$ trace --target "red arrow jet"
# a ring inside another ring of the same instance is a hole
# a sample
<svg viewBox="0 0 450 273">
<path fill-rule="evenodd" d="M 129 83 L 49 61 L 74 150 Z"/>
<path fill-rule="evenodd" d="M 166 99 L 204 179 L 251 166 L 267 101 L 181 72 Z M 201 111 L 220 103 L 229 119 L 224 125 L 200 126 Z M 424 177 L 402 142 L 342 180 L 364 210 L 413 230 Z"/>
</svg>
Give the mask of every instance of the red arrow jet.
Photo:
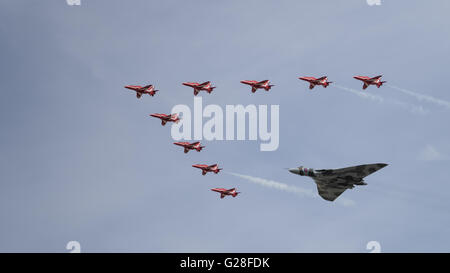
<svg viewBox="0 0 450 273">
<path fill-rule="evenodd" d="M 194 95 L 197 96 L 200 91 L 205 91 L 209 93 L 211 93 L 215 87 L 213 86 L 212 85 L 210 81 L 208 81 L 203 83 L 191 82 L 187 82 L 181 83 L 186 86 L 191 87 L 194 89 Z"/>
<path fill-rule="evenodd" d="M 164 114 L 160 114 L 156 113 L 154 114 L 150 114 L 150 116 L 161 119 L 161 123 L 164 127 L 167 122 L 173 122 L 178 123 L 180 120 L 177 113 L 168 115 Z"/>
<path fill-rule="evenodd" d="M 235 188 L 229 189 L 228 190 L 223 188 L 214 188 L 210 190 L 220 193 L 220 198 L 223 198 L 228 195 L 231 196 L 235 197 L 241 192 L 237 192 Z"/>
<path fill-rule="evenodd" d="M 270 84 L 269 80 L 260 81 L 248 80 L 242 80 L 241 83 L 249 85 L 252 87 L 252 93 L 255 93 L 257 89 L 264 89 L 267 91 L 269 91 L 273 85 Z"/>
<path fill-rule="evenodd" d="M 173 144 L 184 147 L 184 153 L 188 153 L 190 149 L 191 150 L 197 150 L 199 152 L 206 146 L 201 146 L 200 142 L 195 142 L 191 143 L 187 142 L 176 142 Z"/>
<path fill-rule="evenodd" d="M 141 87 L 143 86 L 135 85 L 128 85 L 124 87 L 131 90 L 132 90 L 136 92 L 136 97 L 139 98 L 144 94 L 149 94 L 150 96 L 154 96 L 158 90 L 155 90 L 153 85 L 148 85 Z"/>
<path fill-rule="evenodd" d="M 202 175 L 206 175 L 207 172 L 213 172 L 217 174 L 222 169 L 218 168 L 218 164 L 208 165 L 210 166 L 203 164 L 194 164 L 196 165 L 192 165 L 192 167 L 198 168 L 202 170 Z"/>
<path fill-rule="evenodd" d="M 365 89 L 370 85 L 375 85 L 379 88 L 384 83 L 386 83 L 386 81 L 380 81 L 380 79 L 382 76 L 383 75 L 379 75 L 372 78 L 365 76 L 354 76 L 355 79 L 359 80 L 364 82 L 363 89 Z"/>
<path fill-rule="evenodd" d="M 299 77 L 299 79 L 306 81 L 310 83 L 309 89 L 313 89 L 316 85 L 322 85 L 325 89 L 331 82 L 329 82 L 327 76 L 324 76 L 319 78 L 311 77 Z"/>
</svg>

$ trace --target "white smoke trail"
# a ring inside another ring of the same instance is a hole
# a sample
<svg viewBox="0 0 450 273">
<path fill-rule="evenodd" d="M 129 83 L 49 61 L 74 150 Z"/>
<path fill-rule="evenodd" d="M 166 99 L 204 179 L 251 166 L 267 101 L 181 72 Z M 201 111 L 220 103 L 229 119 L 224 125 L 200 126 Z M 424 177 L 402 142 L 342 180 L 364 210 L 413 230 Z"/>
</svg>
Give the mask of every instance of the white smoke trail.
<svg viewBox="0 0 450 273">
<path fill-rule="evenodd" d="M 384 101 L 383 97 L 376 95 L 371 94 L 367 92 L 362 92 L 349 88 L 335 84 L 332 86 L 334 86 L 342 90 L 350 92 L 363 98 L 365 98 L 380 102 L 380 103 L 384 102 Z"/>
<path fill-rule="evenodd" d="M 391 98 L 387 101 L 390 103 L 394 105 L 400 106 L 400 107 L 405 109 L 411 111 L 412 113 L 419 114 L 423 115 L 428 113 L 429 112 L 420 105 L 420 106 L 400 101 Z"/>
<path fill-rule="evenodd" d="M 449 102 L 445 100 L 436 98 L 428 95 L 424 95 L 405 89 L 396 86 L 385 84 L 388 86 L 392 88 L 403 93 L 414 97 L 420 101 L 426 101 L 434 103 L 445 107 L 449 109 L 450 109 L 450 102 Z"/>
<path fill-rule="evenodd" d="M 313 192 L 312 190 L 306 189 L 300 187 L 289 185 L 275 181 L 247 175 L 229 172 L 225 172 L 231 175 L 245 179 L 256 184 L 262 185 L 262 186 L 279 190 L 294 193 L 304 197 L 315 198 L 319 198 L 318 194 Z M 355 201 L 341 197 L 336 200 L 335 202 L 346 207 L 351 206 L 355 206 Z"/>
<path fill-rule="evenodd" d="M 400 101 L 390 98 L 389 99 L 385 99 L 382 97 L 378 95 L 371 94 L 367 92 L 363 92 L 335 84 L 333 85 L 339 89 L 349 92 L 350 92 L 363 98 L 370 99 L 377 102 L 382 103 L 386 102 L 400 107 L 408 110 L 414 113 L 419 114 L 425 114 L 428 112 L 421 106 L 416 106 L 416 105 Z"/>
</svg>

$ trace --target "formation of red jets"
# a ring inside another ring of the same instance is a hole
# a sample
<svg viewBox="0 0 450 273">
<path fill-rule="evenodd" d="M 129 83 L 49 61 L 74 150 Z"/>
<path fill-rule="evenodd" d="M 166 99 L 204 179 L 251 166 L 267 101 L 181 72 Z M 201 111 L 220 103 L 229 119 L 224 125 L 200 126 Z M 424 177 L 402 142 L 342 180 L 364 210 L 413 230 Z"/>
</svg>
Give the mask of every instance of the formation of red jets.
<svg viewBox="0 0 450 273">
<path fill-rule="evenodd" d="M 182 84 L 189 87 L 193 88 L 195 97 L 201 91 L 205 91 L 210 94 L 216 86 L 212 86 L 211 81 L 207 81 L 202 83 L 192 82 L 183 82 Z M 144 94 L 149 94 L 150 96 L 154 96 L 158 90 L 155 89 L 153 85 L 140 86 L 138 85 L 128 85 L 124 87 L 126 88 L 135 91 L 138 99 Z M 241 83 L 251 86 L 251 92 L 254 93 L 259 89 L 263 89 L 269 91 L 274 85 L 270 84 L 269 80 L 258 81 L 252 80 L 242 80 Z M 365 90 L 368 86 L 373 85 L 379 87 L 383 86 L 381 85 L 387 81 L 381 81 L 382 74 L 374 77 L 362 76 L 356 76 L 352 77 L 363 82 L 363 90 Z M 328 80 L 327 76 L 323 76 L 318 78 L 306 76 L 302 77 L 299 77 L 299 79 L 309 82 L 309 89 L 313 89 L 317 85 L 321 85 L 325 88 L 332 82 Z"/>
<path fill-rule="evenodd" d="M 306 81 L 308 81 L 310 84 L 309 89 L 313 89 L 316 85 L 322 85 L 325 89 L 331 82 L 329 82 L 327 76 L 324 76 L 319 78 L 311 77 L 300 77 L 299 79 Z"/>
<path fill-rule="evenodd" d="M 387 81 L 382 81 L 379 79 L 383 76 L 381 75 L 379 75 L 371 78 L 366 76 L 355 76 L 354 78 L 363 82 L 364 83 L 362 88 L 365 89 L 370 85 L 376 85 L 378 89 L 384 83 Z"/>
<path fill-rule="evenodd" d="M 269 80 L 258 81 L 250 80 L 244 80 L 240 82 L 247 85 L 249 85 L 252 87 L 251 92 L 254 93 L 258 90 L 256 89 L 263 89 L 267 91 L 268 91 L 275 85 L 271 85 L 269 81 Z"/>
<path fill-rule="evenodd" d="M 380 79 L 383 75 L 379 75 L 374 77 L 362 76 L 354 76 L 353 78 L 358 80 L 363 81 L 363 90 L 364 90 L 370 85 L 375 85 L 379 88 L 384 83 L 386 83 L 386 81 L 381 81 Z M 316 85 L 322 85 L 325 89 L 331 82 L 329 82 L 327 76 L 324 76 L 319 78 L 311 77 L 300 77 L 299 79 L 306 81 L 310 83 L 309 89 L 313 89 Z"/>
<path fill-rule="evenodd" d="M 235 197 L 241 192 L 237 192 L 235 188 L 228 189 L 220 188 L 214 188 L 210 190 L 220 193 L 220 198 L 223 198 L 228 195 Z"/>
<path fill-rule="evenodd" d="M 141 94 L 149 94 L 150 96 L 154 96 L 158 90 L 155 90 L 153 85 L 142 86 L 136 85 L 127 85 L 129 86 L 125 86 L 125 88 L 135 91 L 136 93 L 137 98 L 139 98 L 143 95 Z"/>
<path fill-rule="evenodd" d="M 216 86 L 212 86 L 210 80 L 202 83 L 192 82 L 182 82 L 183 85 L 193 88 L 194 92 L 194 97 L 198 95 L 200 91 L 205 91 L 210 94 Z M 153 97 L 158 92 L 153 85 L 140 86 L 138 85 L 127 85 L 126 88 L 136 92 L 136 96 L 139 100 L 143 94 L 147 94 Z M 259 89 L 263 89 L 269 91 L 274 85 L 270 84 L 269 80 L 258 81 L 252 80 L 244 80 L 240 83 L 251 86 L 251 92 L 254 93 Z M 299 77 L 299 79 L 309 82 L 309 89 L 313 89 L 317 85 L 321 85 L 325 88 L 332 82 L 328 81 L 327 75 L 319 78 L 311 77 Z M 363 91 L 370 85 L 375 85 L 379 88 L 385 81 L 380 81 L 381 75 L 373 77 L 361 76 L 355 76 L 354 78 L 363 82 Z M 172 122 L 177 123 L 181 120 L 177 113 L 171 114 L 166 114 L 155 113 L 149 115 L 160 119 L 162 126 L 165 126 L 167 122 Z M 201 142 L 195 142 L 191 143 L 187 142 L 175 142 L 174 144 L 184 148 L 184 153 L 187 153 L 191 150 L 201 151 L 206 146 L 201 146 Z M 195 164 L 191 166 L 202 170 L 202 175 L 206 175 L 209 171 L 218 174 L 222 169 L 216 164 L 208 165 L 204 164 Z M 213 188 L 212 191 L 220 193 L 220 198 L 224 198 L 226 196 L 231 196 L 235 197 L 241 192 L 237 192 L 235 188 L 228 189 L 222 188 Z"/>
<path fill-rule="evenodd" d="M 161 123 L 164 127 L 167 122 L 171 122 L 178 123 L 180 120 L 177 113 L 166 115 L 168 114 L 163 114 L 153 113 L 155 114 L 150 114 L 150 116 L 161 119 Z"/>
<path fill-rule="evenodd" d="M 183 85 L 190 87 L 194 89 L 194 95 L 197 96 L 200 91 L 205 91 L 209 93 L 211 93 L 215 87 L 213 86 L 212 86 L 210 81 L 208 81 L 203 83 L 191 82 L 184 82 Z"/>
<path fill-rule="evenodd" d="M 195 142 L 191 143 L 187 142 L 175 142 L 174 144 L 179 146 L 184 147 L 184 153 L 188 153 L 190 149 L 191 150 L 197 150 L 197 152 L 199 152 L 206 146 L 201 146 L 200 142 Z"/>
<path fill-rule="evenodd" d="M 195 164 L 191 166 L 202 170 L 202 175 L 206 175 L 209 172 L 215 172 L 213 173 L 218 174 L 222 169 L 218 167 L 218 164 L 209 165 L 201 164 Z"/>
</svg>

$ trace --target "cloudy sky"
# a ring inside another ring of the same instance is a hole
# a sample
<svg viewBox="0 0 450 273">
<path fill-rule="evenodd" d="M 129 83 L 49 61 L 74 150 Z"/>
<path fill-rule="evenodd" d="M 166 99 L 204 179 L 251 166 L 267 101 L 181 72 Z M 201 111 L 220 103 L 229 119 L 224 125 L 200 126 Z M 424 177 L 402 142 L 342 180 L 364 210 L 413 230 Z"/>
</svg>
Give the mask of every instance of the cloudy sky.
<svg viewBox="0 0 450 273">
<path fill-rule="evenodd" d="M 450 38 L 449 2 L 445 0 L 425 1 L 382 1 L 380 6 L 369 6 L 365 0 L 321 1 L 157 1 L 81 0 L 81 6 L 68 6 L 65 0 L 41 1 L 9 0 L 0 2 L 0 127 L 0 251 L 66 252 L 67 241 L 79 241 L 83 252 L 364 252 L 369 241 L 378 241 L 383 252 L 450 252 L 449 174 L 450 144 L 448 73 Z M 217 87 L 211 95 L 202 93 L 203 105 L 280 105 L 280 146 L 275 152 L 260 152 L 259 141 L 206 141 L 204 151 L 184 154 L 181 148 L 173 145 L 169 126 L 162 127 L 149 113 L 169 113 L 176 104 L 193 105 L 193 92 L 180 82 L 211 80 Z M 337 168 L 379 161 L 390 165 L 365 179 L 369 185 L 346 191 L 340 198 L 349 202 L 329 202 L 317 197 L 316 186 L 310 178 L 293 175 L 283 168 L 302 165 L 315 168 Z M 139 100 L 123 85 L 151 83 L 162 91 L 154 97 L 144 96 Z M 327 75 L 335 84 L 325 89 L 319 86 L 312 93 L 298 77 Z M 354 75 L 379 75 L 389 83 L 378 89 L 372 85 L 361 95 L 361 83 L 353 79 Z M 254 94 L 238 81 L 270 79 L 275 86 L 270 92 L 260 91 Z M 217 162 L 225 169 L 222 173 L 203 176 L 192 164 Z M 214 187 L 236 187 L 243 193 L 236 198 L 221 198 L 209 189 Z M 254 181 L 271 181 L 289 186 L 289 191 Z"/>
</svg>

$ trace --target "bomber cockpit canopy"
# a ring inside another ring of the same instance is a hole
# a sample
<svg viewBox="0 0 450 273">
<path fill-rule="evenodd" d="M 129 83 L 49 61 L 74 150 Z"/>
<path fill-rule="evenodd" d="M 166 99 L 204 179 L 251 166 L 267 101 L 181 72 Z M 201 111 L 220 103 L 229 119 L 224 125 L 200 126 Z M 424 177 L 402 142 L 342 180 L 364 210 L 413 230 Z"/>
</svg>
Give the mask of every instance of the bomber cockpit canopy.
<svg viewBox="0 0 450 273">
<path fill-rule="evenodd" d="M 299 166 L 298 169 L 299 167 L 299 173 L 300 175 L 311 176 L 315 176 L 315 173 L 313 168 L 307 168 L 303 166 Z"/>
</svg>

